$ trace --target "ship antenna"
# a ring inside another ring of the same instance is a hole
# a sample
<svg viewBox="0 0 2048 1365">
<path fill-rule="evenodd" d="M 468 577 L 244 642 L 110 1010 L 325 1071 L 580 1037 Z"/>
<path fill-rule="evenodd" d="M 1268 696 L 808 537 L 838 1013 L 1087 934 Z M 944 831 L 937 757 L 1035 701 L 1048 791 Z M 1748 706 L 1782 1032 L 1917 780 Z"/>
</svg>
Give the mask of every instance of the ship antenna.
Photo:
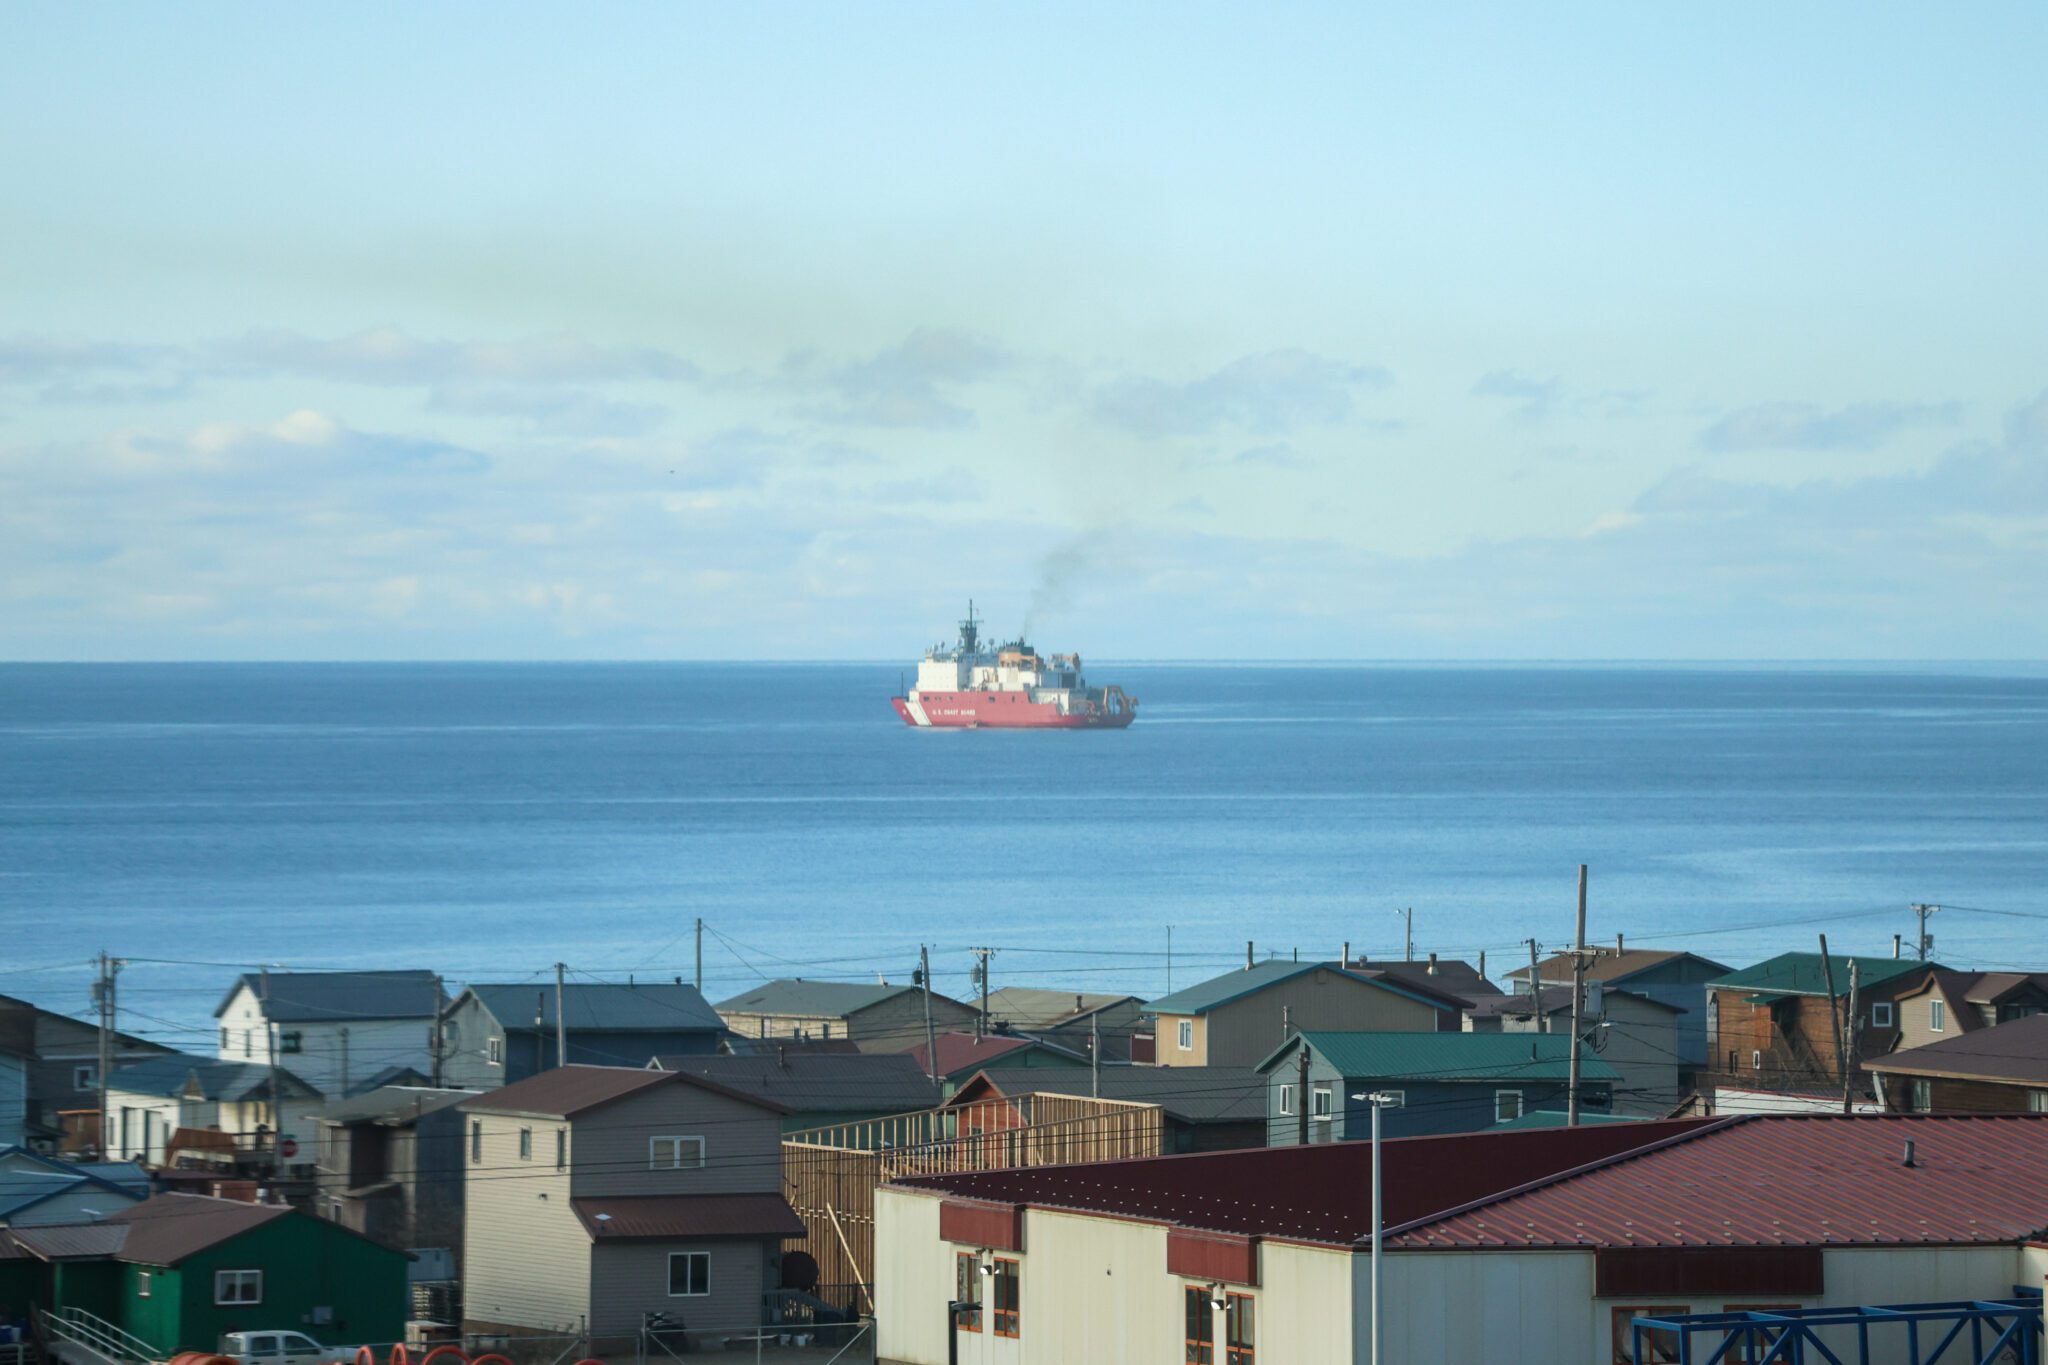
<svg viewBox="0 0 2048 1365">
<path fill-rule="evenodd" d="M 975 616 L 973 603 L 971 598 L 967 618 L 960 623 L 962 650 L 963 654 L 972 654 L 976 652 L 978 643 L 978 624 Z"/>
</svg>

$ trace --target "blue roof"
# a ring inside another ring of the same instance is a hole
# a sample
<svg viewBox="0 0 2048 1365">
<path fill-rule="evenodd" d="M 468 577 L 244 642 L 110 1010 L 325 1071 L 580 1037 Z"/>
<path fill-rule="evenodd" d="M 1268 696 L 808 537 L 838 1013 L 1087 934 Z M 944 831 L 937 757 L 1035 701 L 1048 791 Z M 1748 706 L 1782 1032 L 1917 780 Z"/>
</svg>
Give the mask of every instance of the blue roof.
<svg viewBox="0 0 2048 1365">
<path fill-rule="evenodd" d="M 0 1200 L 0 1220 L 4 1220 L 55 1197 L 86 1186 L 116 1192 L 136 1200 L 148 1197 L 148 1178 L 135 1163 L 104 1163 L 72 1164 L 37 1153 L 16 1144 L 0 1148 Z"/>
<path fill-rule="evenodd" d="M 268 1093 L 271 1069 L 267 1064 L 229 1061 L 190 1054 L 175 1053 L 130 1064 L 114 1071 L 108 1078 L 108 1090 L 165 1097 L 179 1097 L 195 1079 L 205 1099 L 235 1101 Z M 316 1096 L 320 1093 L 285 1068 L 277 1068 L 280 1088 L 286 1095 Z"/>
<path fill-rule="evenodd" d="M 445 999 L 438 975 L 426 970 L 395 970 L 389 971 L 244 973 L 213 1011 L 218 1018 L 244 986 L 265 1000 L 264 1016 L 273 1022 L 342 1022 L 377 1019 L 433 1019 Z"/>
<path fill-rule="evenodd" d="M 1434 999 L 1372 972 L 1353 971 L 1334 962 L 1298 961 L 1290 959 L 1267 959 L 1194 985 L 1147 1003 L 1146 1012 L 1157 1015 L 1200 1015 L 1228 1003 L 1312 971 L 1328 971 L 1442 1009 L 1454 1008 L 1448 1002 Z"/>
<path fill-rule="evenodd" d="M 1561 1034 L 1433 1032 L 1309 1032 L 1288 1040 L 1259 1064 L 1263 1071 L 1303 1040 L 1333 1068 L 1347 1078 L 1454 1082 L 1568 1080 L 1570 1051 L 1568 1038 Z M 1588 1048 L 1581 1055 L 1581 1079 L 1611 1083 L 1620 1073 Z"/>
<path fill-rule="evenodd" d="M 693 986 L 655 982 L 650 984 L 574 983 L 563 986 L 562 1001 L 569 1031 L 723 1033 L 725 1023 Z M 472 985 L 468 990 L 507 1030 L 555 1029 L 556 989 L 551 985 Z"/>
</svg>

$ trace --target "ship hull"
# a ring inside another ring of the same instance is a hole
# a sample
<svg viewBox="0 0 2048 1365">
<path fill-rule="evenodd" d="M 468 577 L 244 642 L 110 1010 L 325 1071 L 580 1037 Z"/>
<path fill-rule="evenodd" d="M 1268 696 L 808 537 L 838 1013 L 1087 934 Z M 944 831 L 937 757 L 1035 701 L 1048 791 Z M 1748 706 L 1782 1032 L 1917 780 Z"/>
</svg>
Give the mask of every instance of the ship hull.
<svg viewBox="0 0 2048 1365">
<path fill-rule="evenodd" d="M 892 706 L 907 725 L 917 728 L 1120 729 L 1129 726 L 1135 717 L 1134 705 L 1113 711 L 1106 708 L 1078 714 L 1062 714 L 1055 702 L 1034 702 L 1021 693 L 942 692 L 892 698 Z"/>
</svg>

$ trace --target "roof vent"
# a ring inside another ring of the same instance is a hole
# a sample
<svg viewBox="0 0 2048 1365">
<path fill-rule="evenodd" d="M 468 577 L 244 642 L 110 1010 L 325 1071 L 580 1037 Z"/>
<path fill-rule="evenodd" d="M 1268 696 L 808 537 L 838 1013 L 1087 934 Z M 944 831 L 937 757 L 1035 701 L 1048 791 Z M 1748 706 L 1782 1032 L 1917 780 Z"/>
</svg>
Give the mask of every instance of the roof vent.
<svg viewBox="0 0 2048 1365">
<path fill-rule="evenodd" d="M 1428 954 L 1428 974 L 1433 975 L 1438 974 L 1438 955 L 1434 950 Z"/>
<path fill-rule="evenodd" d="M 1902 1165 L 1906 1168 L 1916 1168 L 1916 1155 L 1915 1140 L 1907 1139 L 1904 1143 Z"/>
</svg>

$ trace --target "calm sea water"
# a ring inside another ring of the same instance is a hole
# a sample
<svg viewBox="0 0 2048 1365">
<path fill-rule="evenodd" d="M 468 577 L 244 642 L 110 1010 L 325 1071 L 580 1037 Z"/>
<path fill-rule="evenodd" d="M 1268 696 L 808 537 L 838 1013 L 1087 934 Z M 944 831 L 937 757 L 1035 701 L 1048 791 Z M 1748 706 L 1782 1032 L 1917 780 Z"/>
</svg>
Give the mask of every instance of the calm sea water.
<svg viewBox="0 0 2048 1365">
<path fill-rule="evenodd" d="M 1525 956 L 1520 940 L 1569 938 L 1577 863 L 1592 865 L 1592 934 L 1657 946 L 1688 944 L 1737 965 L 1829 935 L 1837 950 L 1888 953 L 1915 899 L 1961 905 L 1934 920 L 1940 957 L 1957 965 L 2048 965 L 2048 684 L 2039 670 L 1915 671 L 1151 665 L 1094 668 L 1144 698 L 1140 721 L 1125 733 L 911 732 L 887 708 L 900 671 L 891 665 L 0 666 L 0 990 L 66 1009 L 84 1008 L 91 955 L 102 948 L 135 960 L 122 984 L 133 1023 L 201 1029 L 232 969 L 190 963 L 431 966 L 457 980 L 537 978 L 559 960 L 590 976 L 688 977 L 694 916 L 704 917 L 707 990 L 714 998 L 768 975 L 906 979 L 919 942 L 932 943 L 940 988 L 966 992 L 970 946 L 996 946 L 995 980 L 1160 992 L 1170 924 L 1178 985 L 1240 959 L 1247 938 L 1280 952 L 1399 951 L 1403 907 L 1413 906 L 1417 950 L 1488 956 L 1495 975 Z"/>
</svg>

